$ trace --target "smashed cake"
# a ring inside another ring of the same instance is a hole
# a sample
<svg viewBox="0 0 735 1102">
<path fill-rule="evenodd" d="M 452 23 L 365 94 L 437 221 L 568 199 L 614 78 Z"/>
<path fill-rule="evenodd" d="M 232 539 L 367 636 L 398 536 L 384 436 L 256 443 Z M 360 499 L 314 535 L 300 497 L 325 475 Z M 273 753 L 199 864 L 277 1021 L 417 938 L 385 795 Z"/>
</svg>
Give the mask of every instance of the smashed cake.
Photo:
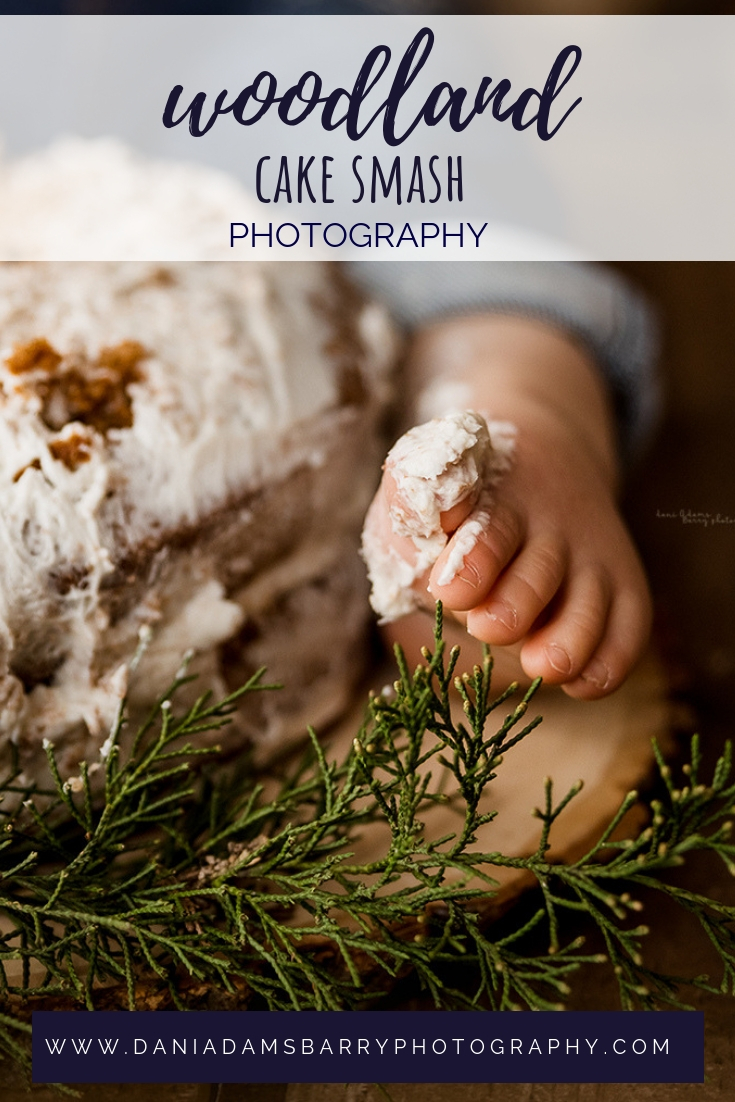
<svg viewBox="0 0 735 1102">
<path fill-rule="evenodd" d="M 360 524 L 374 487 L 381 451 L 378 427 L 386 403 L 393 339 L 383 311 L 360 300 L 332 264 L 0 263 L 0 758 L 17 746 L 22 769 L 33 775 L 44 759 L 42 740 L 55 743 L 64 772 L 98 755 L 123 693 L 134 707 L 153 701 L 169 682 L 186 652 L 193 651 L 199 685 L 222 691 L 265 663 L 269 678 L 286 682 L 283 692 L 251 697 L 228 737 L 231 748 L 250 739 L 266 757 L 313 724 L 324 723 L 341 711 L 360 668 L 360 643 L 368 615 L 363 571 L 357 552 Z M 151 635 L 147 652 L 132 678 L 127 667 L 141 637 Z"/>
</svg>

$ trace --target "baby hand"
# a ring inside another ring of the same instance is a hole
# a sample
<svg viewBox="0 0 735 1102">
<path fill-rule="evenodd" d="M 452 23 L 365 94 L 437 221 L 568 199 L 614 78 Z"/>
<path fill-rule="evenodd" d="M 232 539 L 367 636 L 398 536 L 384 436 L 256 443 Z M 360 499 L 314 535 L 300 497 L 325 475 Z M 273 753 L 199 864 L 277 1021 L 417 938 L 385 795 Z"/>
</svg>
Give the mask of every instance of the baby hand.
<svg viewBox="0 0 735 1102">
<path fill-rule="evenodd" d="M 650 626 L 650 601 L 642 567 L 615 505 L 612 490 L 593 454 L 554 414 L 539 410 L 520 432 L 512 461 L 509 426 L 487 429 L 482 418 L 472 412 L 432 422 L 405 436 L 388 456 L 382 483 L 367 518 L 364 541 L 378 612 L 390 620 L 437 599 L 466 622 L 467 631 L 477 639 L 499 647 L 520 644 L 520 660 L 526 675 L 561 685 L 570 696 L 594 700 L 620 686 L 643 648 Z"/>
</svg>

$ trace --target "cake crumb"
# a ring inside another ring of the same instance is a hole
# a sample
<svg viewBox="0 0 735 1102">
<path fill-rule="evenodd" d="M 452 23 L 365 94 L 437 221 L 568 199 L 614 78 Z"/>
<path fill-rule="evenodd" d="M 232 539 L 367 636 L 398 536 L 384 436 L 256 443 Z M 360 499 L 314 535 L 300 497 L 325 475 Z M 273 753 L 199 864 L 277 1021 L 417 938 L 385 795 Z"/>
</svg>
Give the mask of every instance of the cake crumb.
<svg viewBox="0 0 735 1102">
<path fill-rule="evenodd" d="M 45 338 L 37 338 L 28 342 L 15 345 L 12 353 L 5 361 L 7 368 L 12 374 L 19 375 L 39 371 L 51 374 L 57 369 L 63 358 L 51 345 Z"/>
<path fill-rule="evenodd" d="M 111 429 L 129 429 L 133 423 L 132 399 L 128 390 L 129 384 L 141 381 L 143 377 L 139 364 L 149 353 L 138 341 L 126 340 L 116 346 L 101 349 L 95 363 L 83 363 L 82 368 L 74 366 L 37 382 L 36 388 L 42 399 L 42 418 L 47 427 L 58 430 L 70 422 L 82 422 L 105 436 Z"/>
<path fill-rule="evenodd" d="M 53 458 L 61 462 L 71 471 L 76 471 L 80 465 L 88 462 L 91 458 L 91 441 L 78 433 L 75 433 L 67 437 L 51 441 L 49 445 L 49 451 Z"/>
<path fill-rule="evenodd" d="M 22 467 L 13 475 L 12 482 L 17 483 L 25 472 L 30 469 L 41 470 L 41 464 L 40 459 L 36 457 Z"/>
<path fill-rule="evenodd" d="M 139 363 L 150 354 L 137 340 L 125 340 L 114 346 L 102 347 L 95 361 L 76 356 L 66 358 L 54 348 L 46 338 L 39 337 L 16 346 L 4 364 L 13 375 L 28 376 L 20 390 L 37 394 L 41 400 L 41 417 L 48 428 L 57 431 L 72 422 L 82 422 L 105 436 L 111 429 L 129 429 L 133 423 L 132 399 L 128 390 L 129 385 L 144 379 Z M 77 451 L 73 459 L 77 466 L 86 460 Z M 65 447 L 64 454 L 71 458 L 70 450 Z"/>
</svg>

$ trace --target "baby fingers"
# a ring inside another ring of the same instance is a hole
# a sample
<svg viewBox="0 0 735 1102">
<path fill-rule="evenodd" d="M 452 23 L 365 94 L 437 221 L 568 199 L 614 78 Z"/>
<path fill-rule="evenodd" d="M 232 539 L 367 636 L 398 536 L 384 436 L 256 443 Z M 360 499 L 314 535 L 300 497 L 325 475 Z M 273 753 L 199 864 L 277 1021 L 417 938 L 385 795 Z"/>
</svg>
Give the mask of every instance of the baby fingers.
<svg viewBox="0 0 735 1102">
<path fill-rule="evenodd" d="M 467 631 L 482 642 L 504 646 L 523 639 L 559 590 L 566 572 L 568 556 L 564 541 L 551 536 L 529 542 L 504 571 L 493 588 L 488 599 L 468 612 Z"/>
<path fill-rule="evenodd" d="M 481 509 L 472 514 L 457 530 L 437 560 L 431 572 L 429 586 L 430 592 L 451 610 L 467 612 L 482 603 L 489 594 L 502 571 L 515 555 L 525 535 L 525 526 L 520 514 L 513 508 L 503 503 L 495 503 L 491 515 Z"/>
</svg>

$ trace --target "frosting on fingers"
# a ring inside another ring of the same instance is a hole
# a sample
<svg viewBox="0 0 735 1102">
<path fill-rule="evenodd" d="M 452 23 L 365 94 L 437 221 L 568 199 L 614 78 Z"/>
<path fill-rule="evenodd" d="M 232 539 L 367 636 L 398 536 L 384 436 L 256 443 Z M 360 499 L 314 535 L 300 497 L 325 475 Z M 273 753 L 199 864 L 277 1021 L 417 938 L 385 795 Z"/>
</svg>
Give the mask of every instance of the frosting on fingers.
<svg viewBox="0 0 735 1102">
<path fill-rule="evenodd" d="M 418 608 L 421 604 L 414 589 L 415 581 L 434 565 L 452 536 L 442 530 L 441 515 L 464 502 L 470 502 L 471 512 L 454 533 L 453 545 L 439 579 L 439 585 L 448 585 L 462 568 L 466 555 L 471 552 L 490 517 L 492 487 L 511 465 L 516 429 L 507 422 L 488 421 L 478 412 L 467 410 L 430 421 L 407 432 L 389 452 L 384 469 L 393 479 L 396 489 L 389 506 L 390 531 L 395 535 L 409 540 L 414 552 L 412 563 L 390 543 L 379 522 L 376 505 L 369 512 L 363 535 L 363 552 L 371 583 L 371 604 L 383 622 L 390 622 Z"/>
</svg>

